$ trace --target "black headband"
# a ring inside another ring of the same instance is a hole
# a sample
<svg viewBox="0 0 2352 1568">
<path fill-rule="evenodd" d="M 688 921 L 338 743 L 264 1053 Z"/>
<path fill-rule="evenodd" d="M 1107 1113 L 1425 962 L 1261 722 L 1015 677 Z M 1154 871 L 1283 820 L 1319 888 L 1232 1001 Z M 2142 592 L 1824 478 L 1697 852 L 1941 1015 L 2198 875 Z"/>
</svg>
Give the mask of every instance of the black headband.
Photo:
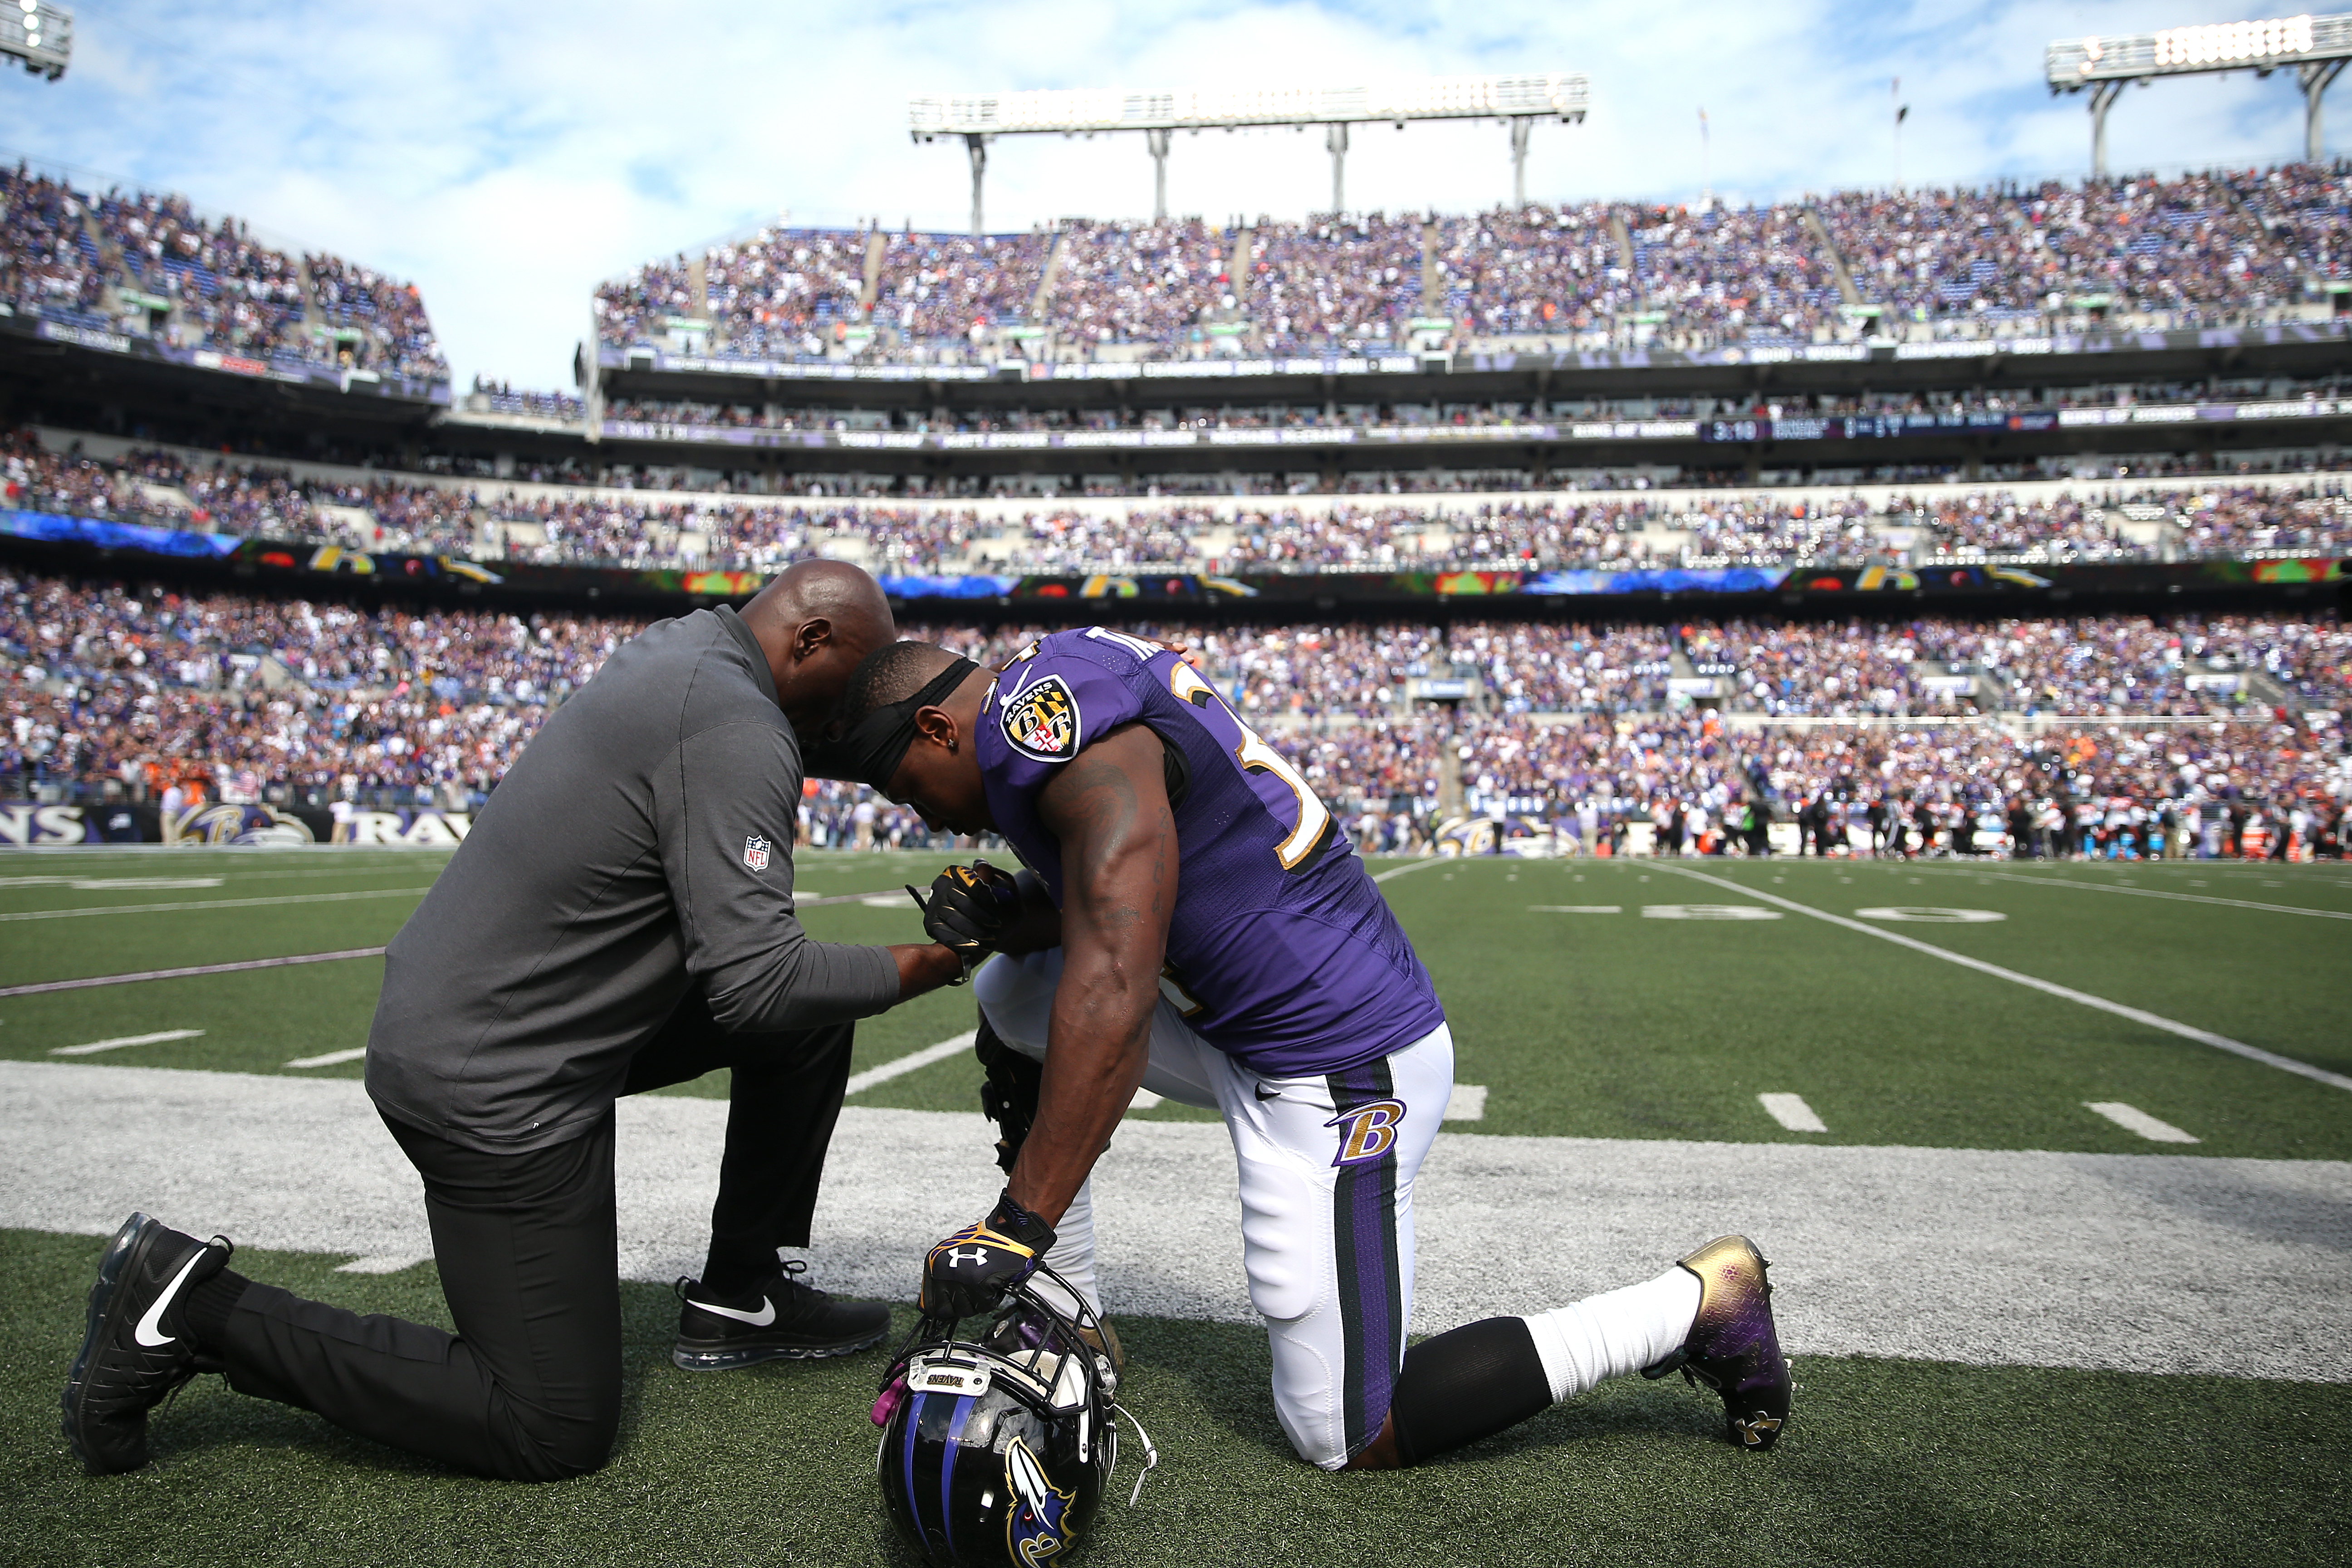
<svg viewBox="0 0 2352 1568">
<path fill-rule="evenodd" d="M 866 784 L 887 795 L 890 782 L 916 736 L 916 716 L 919 710 L 940 703 L 980 667 L 969 659 L 959 658 L 911 697 L 876 708 L 852 726 L 832 749 L 840 765 L 840 775 Z"/>
</svg>

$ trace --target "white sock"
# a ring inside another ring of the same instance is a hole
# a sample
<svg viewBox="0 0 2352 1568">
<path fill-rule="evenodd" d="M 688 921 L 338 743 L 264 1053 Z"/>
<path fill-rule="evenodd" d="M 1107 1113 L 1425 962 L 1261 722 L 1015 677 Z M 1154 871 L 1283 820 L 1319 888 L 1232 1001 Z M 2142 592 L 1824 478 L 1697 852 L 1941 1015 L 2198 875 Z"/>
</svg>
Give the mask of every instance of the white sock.
<svg viewBox="0 0 2352 1568">
<path fill-rule="evenodd" d="M 1096 1275 L 1095 1240 L 1090 1179 L 1082 1185 L 1055 1227 L 1057 1240 L 1044 1260 L 1083 1296 L 1088 1308 L 1099 1316 L 1101 1310 Z M 1034 1285 L 1040 1295 L 1068 1311 L 1074 1310 L 1074 1303 L 1051 1281 L 1039 1277 Z"/>
<path fill-rule="evenodd" d="M 1701 1299 L 1700 1280 L 1691 1272 L 1677 1266 L 1649 1281 L 1592 1297 L 1554 1310 L 1525 1317 L 1557 1402 L 1580 1394 L 1607 1377 L 1629 1374 L 1654 1364 L 1679 1348 L 1687 1338 Z"/>
</svg>

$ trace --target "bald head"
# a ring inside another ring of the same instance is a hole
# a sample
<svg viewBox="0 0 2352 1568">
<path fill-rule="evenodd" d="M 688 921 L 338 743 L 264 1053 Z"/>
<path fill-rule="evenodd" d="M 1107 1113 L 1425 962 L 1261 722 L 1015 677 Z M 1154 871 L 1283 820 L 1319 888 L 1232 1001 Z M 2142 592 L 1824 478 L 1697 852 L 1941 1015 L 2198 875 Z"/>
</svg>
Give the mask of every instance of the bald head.
<svg viewBox="0 0 2352 1568">
<path fill-rule="evenodd" d="M 896 637 L 895 620 L 878 584 L 859 567 L 837 561 L 811 560 L 794 563 L 775 578 L 741 611 L 742 618 L 767 656 L 780 707 L 805 738 L 812 738 L 837 701 L 858 662 Z"/>
</svg>

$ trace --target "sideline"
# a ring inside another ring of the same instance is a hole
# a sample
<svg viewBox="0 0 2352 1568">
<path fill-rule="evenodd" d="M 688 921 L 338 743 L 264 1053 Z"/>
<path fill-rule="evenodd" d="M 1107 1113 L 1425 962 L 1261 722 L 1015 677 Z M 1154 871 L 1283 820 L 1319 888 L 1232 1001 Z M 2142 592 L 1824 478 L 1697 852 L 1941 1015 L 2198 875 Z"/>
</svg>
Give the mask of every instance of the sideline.
<svg viewBox="0 0 2352 1568">
<path fill-rule="evenodd" d="M 380 956 L 385 952 L 385 947 L 375 947 L 233 962 L 47 982 L 0 986 L 0 998 L 109 986 L 112 985 Z"/>
<path fill-rule="evenodd" d="M 845 1098 L 949 1058 L 973 1046 L 977 1029 L 965 1032 L 854 1075 L 848 1079 L 844 1093 Z"/>
<path fill-rule="evenodd" d="M 2027 885 L 2053 886 L 2182 901 L 2189 901 L 2263 911 L 2352 921 L 2352 912 L 2280 905 L 2263 902 L 2084 881 L 2059 875 L 2026 876 L 2011 872 L 1975 870 L 1945 872 L 1948 876 L 1972 875 Z"/>
<path fill-rule="evenodd" d="M 2347 1077 L 2171 1019 L 1911 938 L 1704 873 L 1668 864 L 1658 868 L 1759 900 L 2001 979 L 2105 1012 L 2342 1089 L 2352 1090 L 2352 1077 Z"/>
</svg>

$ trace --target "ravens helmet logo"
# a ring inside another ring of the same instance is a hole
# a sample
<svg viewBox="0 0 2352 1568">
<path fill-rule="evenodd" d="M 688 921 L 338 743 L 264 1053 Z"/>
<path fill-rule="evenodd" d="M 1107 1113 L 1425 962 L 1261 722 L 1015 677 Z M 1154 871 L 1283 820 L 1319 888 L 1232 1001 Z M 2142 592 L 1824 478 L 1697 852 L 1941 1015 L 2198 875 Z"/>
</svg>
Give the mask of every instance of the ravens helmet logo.
<svg viewBox="0 0 2352 1568">
<path fill-rule="evenodd" d="M 1042 1465 L 1022 1439 L 1015 1437 L 1005 1451 L 1006 1480 L 1016 1502 L 1007 1520 L 1007 1546 L 1013 1560 L 1028 1568 L 1037 1568 L 1067 1549 L 1073 1540 L 1067 1519 L 1075 1493 L 1053 1486 Z"/>
</svg>

